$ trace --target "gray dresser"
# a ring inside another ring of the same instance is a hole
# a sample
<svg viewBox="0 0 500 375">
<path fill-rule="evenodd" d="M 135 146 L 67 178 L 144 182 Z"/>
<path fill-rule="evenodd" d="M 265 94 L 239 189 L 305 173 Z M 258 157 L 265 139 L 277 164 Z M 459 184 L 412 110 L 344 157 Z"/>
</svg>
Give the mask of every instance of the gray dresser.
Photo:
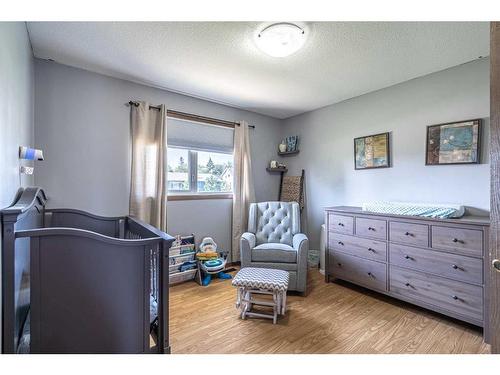
<svg viewBox="0 0 500 375">
<path fill-rule="evenodd" d="M 377 214 L 364 211 L 357 207 L 341 207 L 326 208 L 327 247 L 326 266 L 326 282 L 336 278 L 342 279 L 391 296 L 482 327 L 488 323 L 485 299 L 485 260 L 487 256 L 489 221 L 487 217 L 465 216 L 459 219 L 434 219 L 406 216 Z"/>
</svg>

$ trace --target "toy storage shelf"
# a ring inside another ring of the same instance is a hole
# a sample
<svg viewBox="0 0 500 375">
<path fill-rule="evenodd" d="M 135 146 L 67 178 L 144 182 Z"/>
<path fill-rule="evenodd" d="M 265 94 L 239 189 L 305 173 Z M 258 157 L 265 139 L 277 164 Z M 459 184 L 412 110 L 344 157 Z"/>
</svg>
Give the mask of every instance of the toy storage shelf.
<svg viewBox="0 0 500 375">
<path fill-rule="evenodd" d="M 198 271 L 198 267 L 190 269 L 184 271 L 180 271 L 180 268 L 183 263 L 190 261 L 195 260 L 195 256 L 194 245 L 186 245 L 172 246 L 169 251 L 169 284 L 175 284 L 194 279 Z"/>
</svg>

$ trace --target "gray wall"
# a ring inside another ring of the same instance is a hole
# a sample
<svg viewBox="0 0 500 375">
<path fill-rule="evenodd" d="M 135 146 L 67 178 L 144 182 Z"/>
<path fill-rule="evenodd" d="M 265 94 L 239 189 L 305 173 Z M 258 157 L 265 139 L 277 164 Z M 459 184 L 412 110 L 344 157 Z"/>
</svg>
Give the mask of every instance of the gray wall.
<svg viewBox="0 0 500 375">
<path fill-rule="evenodd" d="M 356 205 L 372 200 L 393 200 L 461 203 L 478 210 L 489 210 L 488 128 L 489 124 L 489 60 L 484 59 L 413 80 L 282 121 L 234 108 L 45 61 L 36 60 L 36 144 L 45 150 L 46 159 L 37 170 L 36 183 L 46 188 L 51 198 L 51 206 L 71 206 L 106 215 L 127 213 L 129 186 L 129 109 L 123 105 L 130 99 L 147 100 L 153 103 L 166 103 L 168 108 L 229 120 L 246 120 L 258 127 L 251 131 L 254 173 L 258 201 L 276 199 L 280 177 L 265 172 L 268 161 L 276 158 L 276 143 L 285 135 L 301 135 L 300 155 L 284 159 L 294 174 L 306 169 L 306 189 L 308 202 L 307 225 L 314 249 L 319 246 L 319 227 L 323 220 L 323 207 L 330 205 L 345 204 Z M 483 164 L 464 166 L 424 166 L 426 125 L 478 117 L 485 119 L 483 139 Z M 230 201 L 171 202 L 169 208 L 169 231 L 174 234 L 195 232 L 198 236 L 212 235 L 224 247 L 229 247 L 231 211 Z M 393 167 L 388 169 L 353 171 L 353 138 L 385 131 L 391 131 Z"/>
<path fill-rule="evenodd" d="M 34 137 L 33 121 L 34 111 L 33 106 L 34 78 L 33 57 L 25 23 L 21 22 L 0 22 L 0 91 L 1 95 L 0 108 L 0 209 L 10 204 L 16 191 L 20 187 L 18 149 L 20 145 L 33 145 Z M 22 184 L 26 186 L 33 182 L 30 176 L 23 176 Z"/>
<path fill-rule="evenodd" d="M 33 145 L 33 128 L 34 102 L 33 97 L 34 83 L 33 60 L 31 46 L 28 37 L 25 23 L 20 22 L 12 23 L 0 22 L 0 151 L 0 209 L 11 204 L 14 195 L 22 182 L 24 186 L 32 184 L 32 178 L 24 177 L 20 182 L 19 173 L 18 146 L 23 145 Z"/>
<path fill-rule="evenodd" d="M 489 59 L 483 59 L 413 80 L 291 118 L 284 121 L 284 135 L 300 135 L 300 155 L 288 159 L 291 172 L 298 173 L 303 167 L 306 171 L 306 184 L 308 204 L 308 225 L 313 249 L 319 246 L 319 229 L 324 220 L 323 208 L 332 205 L 361 205 L 364 201 L 383 200 L 393 200 L 449 203 L 459 203 L 480 210 L 489 210 L 489 167 L 488 163 L 489 95 Z M 425 141 L 427 125 L 475 118 L 484 118 L 482 165 L 425 166 Z M 386 169 L 354 171 L 353 150 L 353 138 L 382 132 L 391 132 L 393 167 Z"/>
<path fill-rule="evenodd" d="M 276 145 L 280 138 L 280 121 L 266 116 L 102 75 L 38 59 L 35 64 L 35 100 L 36 126 L 35 133 L 36 145 L 44 150 L 45 161 L 40 165 L 35 178 L 36 184 L 44 187 L 49 195 L 49 206 L 74 207 L 105 215 L 119 215 L 128 213 L 130 175 L 129 166 L 130 149 L 129 136 L 129 109 L 125 104 L 131 99 L 148 101 L 154 104 L 163 103 L 170 109 L 233 121 L 244 120 L 257 127 L 251 131 L 252 158 L 257 200 L 277 199 L 279 184 L 279 177 L 267 173 L 265 169 L 270 159 L 276 158 Z M 230 201 L 199 200 L 194 202 L 180 201 L 169 203 L 168 230 L 171 234 L 194 232 L 198 237 L 210 235 L 224 248 L 230 247 L 231 209 Z"/>
</svg>

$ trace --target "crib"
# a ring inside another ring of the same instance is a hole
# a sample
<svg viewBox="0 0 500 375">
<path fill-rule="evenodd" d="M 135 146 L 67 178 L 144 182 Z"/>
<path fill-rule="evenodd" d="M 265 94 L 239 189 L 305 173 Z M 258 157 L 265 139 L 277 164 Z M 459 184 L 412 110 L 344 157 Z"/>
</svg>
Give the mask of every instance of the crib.
<svg viewBox="0 0 500 375">
<path fill-rule="evenodd" d="M 174 239 L 165 233 L 130 216 L 116 217 L 104 217 L 74 209 L 45 209 L 46 194 L 40 187 L 30 187 L 19 190 L 12 204 L 2 211 L 2 353 L 169 353 L 168 310 L 168 251 Z"/>
</svg>

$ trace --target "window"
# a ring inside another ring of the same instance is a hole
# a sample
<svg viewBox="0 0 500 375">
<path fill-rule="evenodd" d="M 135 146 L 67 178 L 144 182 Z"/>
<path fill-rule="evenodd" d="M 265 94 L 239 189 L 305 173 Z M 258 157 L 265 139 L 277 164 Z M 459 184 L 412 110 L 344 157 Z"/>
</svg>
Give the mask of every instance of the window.
<svg viewBox="0 0 500 375">
<path fill-rule="evenodd" d="M 173 194 L 180 193 L 202 194 L 219 193 L 231 193 L 233 185 L 233 155 L 229 153 L 209 151 L 188 150 L 188 149 L 169 146 L 167 151 L 168 171 L 167 175 L 168 181 L 168 191 Z"/>
<path fill-rule="evenodd" d="M 168 174 L 167 172 L 168 188 L 168 192 L 190 192 L 190 174 L 189 151 L 184 149 L 174 148 L 168 147 L 167 150 Z"/>
<path fill-rule="evenodd" d="M 232 198 L 233 180 L 233 149 L 234 129 L 225 127 L 214 126 L 204 123 L 168 117 L 167 148 L 167 157 L 168 169 L 167 178 L 168 192 L 171 200 L 225 198 Z"/>
<path fill-rule="evenodd" d="M 231 154 L 197 151 L 197 192 L 232 192 L 233 176 L 233 155 Z"/>
</svg>

